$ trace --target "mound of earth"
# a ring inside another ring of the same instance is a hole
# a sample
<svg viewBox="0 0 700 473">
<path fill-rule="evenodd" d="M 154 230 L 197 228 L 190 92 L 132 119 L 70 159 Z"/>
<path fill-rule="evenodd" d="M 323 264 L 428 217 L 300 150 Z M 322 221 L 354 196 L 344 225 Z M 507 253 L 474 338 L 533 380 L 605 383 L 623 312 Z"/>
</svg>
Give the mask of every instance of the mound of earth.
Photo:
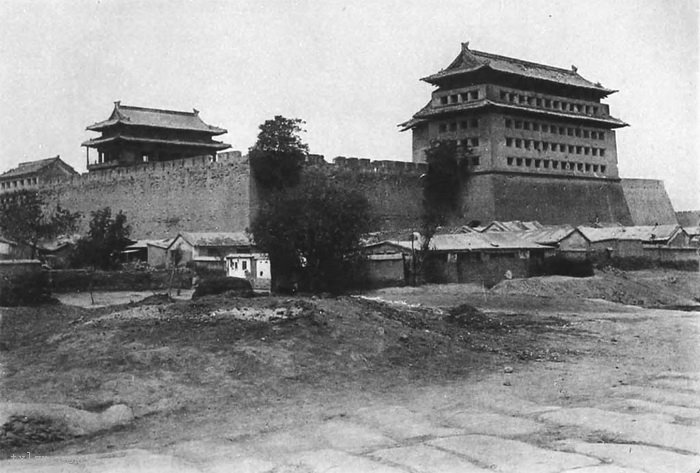
<svg viewBox="0 0 700 473">
<path fill-rule="evenodd" d="M 53 442 L 92 434 L 101 431 L 127 424 L 133 420 L 133 414 L 130 408 L 124 405 L 113 405 L 100 414 L 57 404 L 15 403 L 0 403 L 0 446 L 12 447 L 38 443 Z"/>
<path fill-rule="evenodd" d="M 547 276 L 508 280 L 502 281 L 491 289 L 490 293 L 503 295 L 510 294 L 519 294 L 544 297 L 554 297 L 566 299 L 575 298 L 602 299 L 623 304 L 650 307 L 679 306 L 690 306 L 698 304 L 694 300 L 668 286 L 661 281 L 649 279 L 636 278 L 621 271 L 602 271 L 594 276 L 582 278 L 563 276 Z"/>
<path fill-rule="evenodd" d="M 121 431 L 97 436 L 86 434 L 85 441 L 109 443 L 108 435 L 145 436 L 149 426 L 159 422 L 169 425 L 185 417 L 198 428 L 225 421 L 222 412 L 255 412 L 259 408 L 290 399 L 327 399 L 350 392 L 391 392 L 394 386 L 442 382 L 524 360 L 558 361 L 572 355 L 567 336 L 577 330 L 564 321 L 548 317 L 480 312 L 467 304 L 451 309 L 384 302 L 356 297 L 318 298 L 268 296 L 251 298 L 208 296 L 198 300 L 151 304 L 134 304 L 92 309 L 64 306 L 10 309 L 3 313 L 0 358 L 6 382 L 0 384 L 0 399 L 41 403 L 59 403 L 87 409 L 122 404 L 131 407 L 137 420 Z M 45 415 L 14 411 L 3 420 L 12 438 L 20 430 L 28 432 L 22 441 L 33 442 L 32 450 L 64 438 L 71 439 L 80 432 L 68 425 L 48 421 Z M 68 411 L 70 415 L 96 422 L 98 413 Z M 159 440 L 184 433 L 161 430 Z M 558 336 L 542 337 L 552 331 Z M 35 420 L 23 423 L 24 416 Z"/>
</svg>

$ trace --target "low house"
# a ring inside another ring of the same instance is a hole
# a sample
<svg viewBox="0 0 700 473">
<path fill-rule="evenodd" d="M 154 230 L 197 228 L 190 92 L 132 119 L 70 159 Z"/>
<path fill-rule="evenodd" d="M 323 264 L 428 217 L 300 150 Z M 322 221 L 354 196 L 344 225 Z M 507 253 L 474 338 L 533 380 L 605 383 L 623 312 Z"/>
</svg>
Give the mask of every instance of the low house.
<svg viewBox="0 0 700 473">
<path fill-rule="evenodd" d="M 366 285 L 370 287 L 385 287 L 402 286 L 410 282 L 409 278 L 410 272 L 411 253 L 403 248 L 390 241 L 383 241 L 364 245 L 364 263 L 362 275 L 365 279 Z"/>
<path fill-rule="evenodd" d="M 521 278 L 536 274 L 545 257 L 554 255 L 555 249 L 525 240 L 510 232 L 439 234 L 430 239 L 430 251 L 424 262 L 427 282 L 452 283 L 476 282 L 490 286 L 505 278 Z M 405 263 L 405 271 L 410 279 L 413 268 L 413 256 L 421 247 L 421 240 L 407 241 L 386 241 L 365 246 L 365 252 L 371 255 L 382 255 L 402 253 Z"/>
<path fill-rule="evenodd" d="M 481 231 L 486 233 L 491 232 L 517 232 L 538 230 L 543 228 L 544 226 L 537 221 L 493 221 L 485 226 Z"/>
<path fill-rule="evenodd" d="M 126 263 L 143 262 L 144 264 L 147 260 L 147 244 L 148 240 L 138 240 L 124 248 L 121 252 L 121 260 Z"/>
<path fill-rule="evenodd" d="M 165 267 L 167 259 L 167 248 L 173 239 L 147 239 L 145 240 L 138 240 L 125 248 L 121 253 L 124 262 L 139 262 L 148 263 L 149 267 L 160 268 Z"/>
<path fill-rule="evenodd" d="M 168 248 L 174 239 L 170 238 L 169 239 L 155 240 L 147 240 L 147 261 L 149 266 L 153 268 L 163 268 L 167 266 L 168 262 Z"/>
<path fill-rule="evenodd" d="M 269 291 L 271 288 L 271 267 L 270 260 L 267 254 L 259 253 L 237 253 L 235 254 L 230 254 L 225 257 L 226 262 L 225 265 L 227 276 L 232 277 L 244 278 L 250 280 L 254 290 L 262 290 Z"/>
<path fill-rule="evenodd" d="M 47 265 L 54 269 L 63 269 L 69 267 L 74 250 L 81 236 L 75 233 L 74 235 L 66 235 L 50 240 L 46 240 L 40 241 L 37 248 L 39 256 L 44 260 Z"/>
<path fill-rule="evenodd" d="M 693 254 L 689 235 L 677 224 L 665 225 L 618 227 L 597 228 L 582 226 L 577 228 L 590 243 L 589 252 L 597 257 L 614 258 L 637 258 L 661 261 L 671 261 L 698 260 Z"/>
<path fill-rule="evenodd" d="M 689 238 L 689 246 L 694 247 L 700 247 L 700 226 L 695 226 L 693 227 L 683 227 L 684 231 L 685 231 Z"/>
<path fill-rule="evenodd" d="M 644 256 L 642 240 L 642 234 L 636 231 L 629 231 L 632 227 L 609 227 L 599 228 L 584 226 L 579 226 L 577 229 L 584 235 L 589 244 L 589 253 L 621 258 L 640 257 Z"/>
<path fill-rule="evenodd" d="M 240 232 L 183 232 L 170 242 L 167 248 L 167 265 L 172 266 L 173 264 L 193 266 L 195 270 L 205 270 L 214 271 L 230 277 L 240 277 L 248 279 L 255 290 L 269 290 L 271 286 L 271 267 L 269 257 L 257 251 L 252 241 L 246 233 Z"/>
<path fill-rule="evenodd" d="M 20 243 L 14 241 L 0 236 L 0 260 L 27 259 L 31 257 L 32 250 L 28 245 Z"/>
<path fill-rule="evenodd" d="M 181 266 L 190 265 L 196 268 L 225 271 L 225 258 L 228 254 L 251 253 L 253 245 L 247 234 L 243 232 L 181 232 L 172 241 L 167 249 L 168 255 L 168 266 L 176 264 Z"/>
</svg>

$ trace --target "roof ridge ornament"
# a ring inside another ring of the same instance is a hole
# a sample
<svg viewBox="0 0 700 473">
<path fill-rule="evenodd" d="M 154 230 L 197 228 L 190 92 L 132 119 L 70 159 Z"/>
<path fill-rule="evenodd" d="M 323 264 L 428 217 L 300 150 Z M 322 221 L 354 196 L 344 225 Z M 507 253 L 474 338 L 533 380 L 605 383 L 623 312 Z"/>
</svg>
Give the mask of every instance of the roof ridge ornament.
<svg viewBox="0 0 700 473">
<path fill-rule="evenodd" d="M 578 69 L 577 66 L 573 65 L 571 65 L 571 69 L 573 73 L 577 73 Z"/>
</svg>

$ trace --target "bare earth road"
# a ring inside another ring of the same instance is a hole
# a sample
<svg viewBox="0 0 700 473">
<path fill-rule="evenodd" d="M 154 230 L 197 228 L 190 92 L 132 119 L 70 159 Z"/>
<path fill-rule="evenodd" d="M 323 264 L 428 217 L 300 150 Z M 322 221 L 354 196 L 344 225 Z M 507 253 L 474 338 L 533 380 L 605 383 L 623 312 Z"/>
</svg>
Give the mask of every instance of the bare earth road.
<svg viewBox="0 0 700 473">
<path fill-rule="evenodd" d="M 565 310 L 555 303 L 537 309 L 521 307 L 518 312 L 531 311 L 542 317 L 556 313 L 581 334 L 571 349 L 580 355 L 563 360 L 522 360 L 454 381 L 420 385 L 395 385 L 383 392 L 362 393 L 358 388 L 323 402 L 309 397 L 307 404 L 295 402 L 288 412 L 266 412 L 260 416 L 287 416 L 291 421 L 252 432 L 224 414 L 216 426 L 199 427 L 193 419 L 191 434 L 168 442 L 132 442 L 107 452 L 98 444 L 93 445 L 100 453 L 59 452 L 57 456 L 38 457 L 30 452 L 0 462 L 2 472 L 285 472 L 401 472 L 634 473 L 697 473 L 700 466 L 700 313 L 639 308 L 603 302 Z M 481 310 L 507 311 L 514 301 L 483 300 Z M 541 338 L 558 336 L 542 332 Z M 185 417 L 172 422 L 188 422 Z"/>
</svg>

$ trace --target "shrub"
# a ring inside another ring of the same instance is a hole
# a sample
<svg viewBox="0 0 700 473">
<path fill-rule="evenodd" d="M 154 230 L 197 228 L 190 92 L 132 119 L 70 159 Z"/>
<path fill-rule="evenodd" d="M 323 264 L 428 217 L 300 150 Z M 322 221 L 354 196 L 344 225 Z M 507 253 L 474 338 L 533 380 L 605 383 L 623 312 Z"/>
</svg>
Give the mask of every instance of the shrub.
<svg viewBox="0 0 700 473">
<path fill-rule="evenodd" d="M 49 281 L 46 272 L 41 272 L 15 275 L 11 277 L 6 277 L 0 280 L 0 306 L 32 306 L 57 302 L 51 296 Z"/>
<path fill-rule="evenodd" d="M 251 284 L 248 280 L 242 278 L 226 277 L 211 277 L 200 281 L 195 289 L 191 299 L 196 299 L 208 295 L 222 294 L 226 293 L 234 297 L 253 297 L 253 290 Z"/>
<path fill-rule="evenodd" d="M 589 277 L 594 275 L 593 263 L 589 260 L 575 260 L 558 255 L 553 257 L 545 258 L 541 268 L 542 275 L 559 275 L 577 277 Z"/>
</svg>

